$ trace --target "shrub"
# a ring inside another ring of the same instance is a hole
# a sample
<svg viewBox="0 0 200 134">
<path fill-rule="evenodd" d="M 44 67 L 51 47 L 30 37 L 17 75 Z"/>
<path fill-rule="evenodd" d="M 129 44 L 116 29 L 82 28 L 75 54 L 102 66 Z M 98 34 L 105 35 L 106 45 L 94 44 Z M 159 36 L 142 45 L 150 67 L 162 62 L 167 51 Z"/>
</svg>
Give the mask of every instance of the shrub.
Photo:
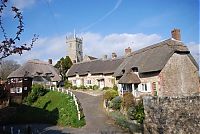
<svg viewBox="0 0 200 134">
<path fill-rule="evenodd" d="M 105 87 L 101 90 L 108 90 L 112 88 L 109 87 Z"/>
<path fill-rule="evenodd" d="M 120 110 L 121 104 L 122 101 L 120 96 L 118 96 L 114 98 L 111 100 L 111 108 L 114 110 Z"/>
<path fill-rule="evenodd" d="M 82 85 L 77 89 L 83 89 L 84 90 L 88 88 L 83 85 Z"/>
<path fill-rule="evenodd" d="M 67 88 L 72 88 L 72 83 L 70 81 L 66 80 L 64 83 L 64 87 Z"/>
<path fill-rule="evenodd" d="M 104 93 L 104 99 L 109 101 L 113 99 L 114 97 L 118 96 L 118 92 L 112 89 L 108 90 Z"/>
<path fill-rule="evenodd" d="M 98 90 L 99 88 L 99 86 L 95 85 L 91 88 L 94 90 Z"/>
<path fill-rule="evenodd" d="M 32 90 L 31 91 L 26 98 L 24 98 L 23 102 L 24 102 L 29 105 L 33 104 L 38 98 L 38 97 L 43 96 L 49 91 L 47 90 L 40 84 L 33 84 L 32 86 Z"/>
<path fill-rule="evenodd" d="M 118 90 L 118 89 L 117 85 L 115 85 L 113 86 L 113 90 L 119 91 Z"/>
<path fill-rule="evenodd" d="M 134 106 L 135 106 L 135 98 L 132 93 L 128 92 L 123 94 L 122 103 L 122 107 L 126 110 L 128 110 L 129 107 Z"/>
<path fill-rule="evenodd" d="M 39 97 L 39 96 L 43 96 L 48 92 L 44 87 L 43 85 L 39 84 L 33 84 L 32 87 L 31 93 L 32 93 Z"/>
<path fill-rule="evenodd" d="M 141 100 L 135 107 L 130 107 L 127 112 L 127 115 L 129 119 L 133 120 L 137 120 L 138 123 L 142 124 L 145 117 L 143 104 Z"/>
<path fill-rule="evenodd" d="M 93 89 L 93 85 L 92 87 L 91 85 L 86 88 L 88 89 Z"/>
<path fill-rule="evenodd" d="M 70 87 L 74 90 L 79 89 L 77 88 L 79 87 L 75 86 Z"/>
</svg>

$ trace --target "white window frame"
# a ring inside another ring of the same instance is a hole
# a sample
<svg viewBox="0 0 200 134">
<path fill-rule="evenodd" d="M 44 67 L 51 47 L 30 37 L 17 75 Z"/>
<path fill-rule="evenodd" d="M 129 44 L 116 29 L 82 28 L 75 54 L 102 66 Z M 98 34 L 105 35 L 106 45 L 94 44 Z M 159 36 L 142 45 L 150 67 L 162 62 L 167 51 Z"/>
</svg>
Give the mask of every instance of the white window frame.
<svg viewBox="0 0 200 134">
<path fill-rule="evenodd" d="M 16 93 L 22 93 L 22 87 L 16 87 Z"/>
<path fill-rule="evenodd" d="M 24 87 L 24 90 L 27 90 L 27 87 Z"/>
<path fill-rule="evenodd" d="M 91 85 L 91 80 L 89 80 L 91 79 L 87 80 L 87 84 L 90 85 Z"/>
<path fill-rule="evenodd" d="M 15 93 L 16 91 L 16 89 L 14 88 L 10 88 L 10 93 Z"/>
</svg>

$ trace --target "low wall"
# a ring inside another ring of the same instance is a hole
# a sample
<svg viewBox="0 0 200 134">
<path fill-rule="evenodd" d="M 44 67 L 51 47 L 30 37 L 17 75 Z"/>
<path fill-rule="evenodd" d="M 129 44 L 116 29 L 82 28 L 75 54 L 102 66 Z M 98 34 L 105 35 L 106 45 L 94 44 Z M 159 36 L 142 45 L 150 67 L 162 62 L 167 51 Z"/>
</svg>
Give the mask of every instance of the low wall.
<svg viewBox="0 0 200 134">
<path fill-rule="evenodd" d="M 144 127 L 144 134 L 199 134 L 200 132 L 200 94 L 197 95 L 184 97 L 156 97 L 148 96 L 144 97 L 143 101 L 144 107 L 145 116 Z"/>
</svg>

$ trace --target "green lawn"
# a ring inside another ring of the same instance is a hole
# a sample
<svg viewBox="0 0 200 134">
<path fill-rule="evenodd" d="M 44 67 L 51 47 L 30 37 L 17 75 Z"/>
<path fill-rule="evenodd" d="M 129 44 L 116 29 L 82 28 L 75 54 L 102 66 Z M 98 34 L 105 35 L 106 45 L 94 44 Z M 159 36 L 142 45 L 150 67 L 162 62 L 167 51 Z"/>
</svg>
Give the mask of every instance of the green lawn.
<svg viewBox="0 0 200 134">
<path fill-rule="evenodd" d="M 30 106 L 26 105 L 21 105 L 16 108 L 16 111 L 9 115 L 9 116 L 5 121 L 5 118 L 3 122 L 14 123 L 42 123 L 53 124 L 63 126 L 80 127 L 85 125 L 85 121 L 83 115 L 80 121 L 78 120 L 76 107 L 71 97 L 65 94 L 57 92 L 51 91 L 49 92 L 43 96 L 39 97 L 37 101 Z"/>
</svg>

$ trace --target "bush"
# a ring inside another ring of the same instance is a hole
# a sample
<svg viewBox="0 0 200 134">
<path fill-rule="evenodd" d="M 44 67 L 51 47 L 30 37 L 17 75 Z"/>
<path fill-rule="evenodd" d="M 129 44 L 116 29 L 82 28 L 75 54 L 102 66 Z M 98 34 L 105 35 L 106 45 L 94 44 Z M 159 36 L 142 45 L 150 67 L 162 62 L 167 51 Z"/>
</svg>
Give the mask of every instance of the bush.
<svg viewBox="0 0 200 134">
<path fill-rule="evenodd" d="M 129 107 L 135 106 L 135 98 L 132 93 L 128 92 L 123 94 L 122 103 L 122 107 L 126 110 L 128 110 Z"/>
<path fill-rule="evenodd" d="M 120 110 L 121 106 L 121 103 L 122 101 L 120 96 L 118 96 L 114 98 L 111 100 L 111 108 L 114 110 Z"/>
<path fill-rule="evenodd" d="M 113 90 L 119 91 L 118 90 L 118 89 L 117 85 L 115 85 L 113 86 Z"/>
<path fill-rule="evenodd" d="M 118 92 L 112 89 L 108 90 L 105 92 L 103 98 L 104 96 L 104 99 L 109 101 L 113 99 L 114 97 L 118 96 Z"/>
<path fill-rule="evenodd" d="M 84 90 L 88 88 L 83 85 L 82 85 L 77 89 L 83 89 Z"/>
<path fill-rule="evenodd" d="M 141 100 L 135 107 L 130 107 L 127 112 L 127 115 L 129 119 L 133 120 L 137 120 L 138 123 L 142 124 L 145 117 L 143 104 Z"/>
<path fill-rule="evenodd" d="M 91 88 L 94 90 L 98 90 L 99 88 L 99 86 L 95 85 Z"/>
<path fill-rule="evenodd" d="M 38 84 L 33 84 L 32 86 L 32 90 L 31 91 L 28 95 L 23 101 L 24 102 L 29 105 L 33 104 L 38 98 L 38 97 L 43 96 L 49 91 L 45 89 L 42 85 Z"/>
<path fill-rule="evenodd" d="M 64 87 L 67 88 L 72 88 L 72 83 L 70 81 L 66 80 L 64 83 Z"/>
<path fill-rule="evenodd" d="M 112 88 L 109 87 L 105 87 L 101 90 L 108 90 Z"/>
<path fill-rule="evenodd" d="M 91 85 L 86 88 L 88 89 L 93 89 L 93 86 Z"/>
<path fill-rule="evenodd" d="M 43 96 L 48 92 L 44 87 L 43 85 L 39 84 L 34 84 L 33 83 L 31 92 L 37 96 L 40 97 L 38 96 Z"/>
<path fill-rule="evenodd" d="M 75 86 L 70 87 L 74 90 L 79 89 L 77 88 L 79 87 Z"/>
</svg>

